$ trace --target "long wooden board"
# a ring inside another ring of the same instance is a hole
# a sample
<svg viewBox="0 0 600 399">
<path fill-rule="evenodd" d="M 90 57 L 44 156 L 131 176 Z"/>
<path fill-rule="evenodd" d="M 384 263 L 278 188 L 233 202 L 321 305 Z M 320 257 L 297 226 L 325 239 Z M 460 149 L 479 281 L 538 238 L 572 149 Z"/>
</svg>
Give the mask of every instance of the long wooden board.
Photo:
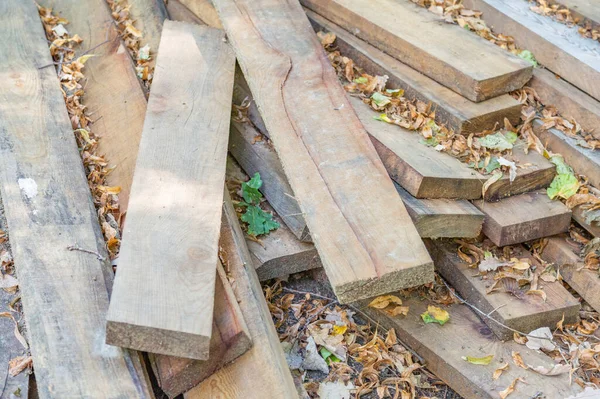
<svg viewBox="0 0 600 399">
<path fill-rule="evenodd" d="M 217 277 L 215 291 L 215 303 L 213 325 L 213 333 L 210 345 L 210 356 L 208 360 L 204 361 L 161 355 L 149 355 L 160 387 L 169 397 L 173 398 L 191 389 L 225 365 L 233 361 L 250 349 L 252 344 L 249 332 L 234 294 L 220 260 L 217 265 Z"/>
<path fill-rule="evenodd" d="M 187 9 L 197 17 L 202 20 L 203 23 L 209 26 L 216 28 L 222 28 L 218 15 L 215 9 L 210 0 L 179 0 Z"/>
<path fill-rule="evenodd" d="M 553 327 L 564 315 L 566 324 L 577 321 L 580 304 L 558 281 L 551 283 L 540 282 L 540 288 L 545 292 L 547 297 L 546 301 L 535 295 L 523 295 L 522 299 L 505 292 L 496 292 L 487 294 L 487 289 L 492 285 L 493 281 L 489 279 L 483 279 L 477 276 L 479 270 L 470 268 L 468 264 L 461 260 L 457 253 L 458 246 L 451 242 L 440 240 L 428 240 L 427 244 L 438 271 L 460 294 L 468 302 L 475 305 L 487 314 L 493 311 L 493 318 L 511 328 L 527 333 L 537 328 L 546 326 Z M 501 339 L 510 339 L 514 336 L 512 331 L 488 319 L 483 320 L 493 332 Z M 524 250 L 515 257 L 522 258 L 530 258 L 535 266 L 536 260 Z"/>
<path fill-rule="evenodd" d="M 224 180 L 234 68 L 234 54 L 224 40 L 223 31 L 195 25 L 165 21 L 156 74 L 148 107 L 133 184 L 128 219 L 124 231 L 117 276 L 107 319 L 107 343 L 161 354 L 205 360 L 208 354 L 212 325 L 220 214 Z"/>
<path fill-rule="evenodd" d="M 514 392 L 509 398 L 531 398 L 538 396 L 556 399 L 565 398 L 582 391 L 578 384 L 569 384 L 569 373 L 551 377 L 544 376 L 518 367 L 512 362 L 512 352 L 520 352 L 525 363 L 534 366 L 544 366 L 550 370 L 554 363 L 552 359 L 543 353 L 529 349 L 512 341 L 505 342 L 499 341 L 478 316 L 465 305 L 454 305 L 445 309 L 450 313 L 450 321 L 442 326 L 435 324 L 424 324 L 420 315 L 426 311 L 428 305 L 440 306 L 415 297 L 404 302 L 410 309 L 407 316 L 390 316 L 383 311 L 365 306 L 362 310 L 387 329 L 394 328 L 398 338 L 415 350 L 425 361 L 427 368 L 465 399 L 499 399 L 499 393 L 510 385 L 515 378 L 524 377 L 525 383 L 518 382 Z M 466 356 L 484 357 L 489 355 L 494 356 L 490 365 L 485 366 L 472 364 L 462 359 Z M 492 379 L 493 371 L 505 363 L 511 364 L 503 373 L 497 381 Z"/>
<path fill-rule="evenodd" d="M 104 327 L 112 274 L 83 167 L 54 68 L 39 68 L 52 62 L 34 1 L 7 0 L 0 3 L 0 12 L 7 18 L 0 28 L 2 32 L 0 65 L 6 78 L 0 81 L 0 97 L 4 99 L 0 112 L 0 190 L 4 203 L 15 264 L 17 269 L 40 397 L 152 397 L 138 360 L 125 351 L 104 345 Z M 98 256 L 77 250 L 69 251 L 71 245 L 98 253 Z"/>
<path fill-rule="evenodd" d="M 571 28 L 549 17 L 538 14 L 530 10 L 530 3 L 519 0 L 466 0 L 462 3 L 468 8 L 482 11 L 484 20 L 495 32 L 513 36 L 517 45 L 522 48 L 532 51 L 538 62 L 550 70 L 596 99 L 600 101 L 600 87 L 597 83 L 600 78 L 600 43 L 581 37 L 576 29 Z"/>
<path fill-rule="evenodd" d="M 164 22 L 168 17 L 168 13 L 166 9 L 164 1 L 156 0 L 127 0 L 131 18 L 134 22 L 135 27 L 142 32 L 141 46 L 149 45 L 152 56 L 151 66 L 154 66 L 156 61 L 156 55 L 158 51 Z"/>
<path fill-rule="evenodd" d="M 587 22 L 591 23 L 592 27 L 596 29 L 600 26 L 600 9 L 595 1 L 596 0 L 561 0 L 559 1 L 551 0 L 547 3 L 553 4 L 557 4 L 565 6 L 571 11 L 571 14 L 576 20 L 578 17 L 581 22 Z"/>
<path fill-rule="evenodd" d="M 562 115 L 568 118 L 574 118 L 586 132 L 590 132 L 595 138 L 600 138 L 600 102 L 588 95 L 551 72 L 540 68 L 535 68 L 532 80 L 527 84 L 536 91 L 544 105 L 552 105 L 556 107 Z"/>
<path fill-rule="evenodd" d="M 346 302 L 381 294 L 398 288 L 418 285 L 433 280 L 432 262 L 367 135 L 356 115 L 299 3 L 295 0 L 284 4 L 275 0 L 217 0 L 214 4 L 236 53 L 238 61 L 253 94 L 292 188 L 299 203 L 325 269 L 339 300 Z"/>
<path fill-rule="evenodd" d="M 285 359 L 268 307 L 264 298 L 262 288 L 255 273 L 250 255 L 246 246 L 244 235 L 240 227 L 228 193 L 226 191 L 222 219 L 221 244 L 227 256 L 229 272 L 235 282 L 233 288 L 249 330 L 253 345 L 249 351 L 234 362 L 223 368 L 184 395 L 185 399 L 216 398 L 241 399 L 290 399 L 298 397 L 294 383 Z"/>
<path fill-rule="evenodd" d="M 472 101 L 478 102 L 504 94 L 521 87 L 531 78 L 532 66 L 521 59 L 505 52 L 488 42 L 455 25 L 448 24 L 431 12 L 407 1 L 397 0 L 300 0 L 304 6 L 335 23 L 376 47 Z"/>
<path fill-rule="evenodd" d="M 570 226 L 571 212 L 563 203 L 557 200 L 550 200 L 544 189 L 507 198 L 495 203 L 491 203 L 479 200 L 472 203 L 485 214 L 485 221 L 483 225 L 483 233 L 498 246 L 512 245 L 539 238 L 566 232 Z"/>
<path fill-rule="evenodd" d="M 400 88 L 404 90 L 404 96 L 411 99 L 416 99 L 432 105 L 436 113 L 436 119 L 445 124 L 456 132 L 464 134 L 475 133 L 488 129 L 493 129 L 496 124 L 502 126 L 505 117 L 515 125 L 520 119 L 521 105 L 511 96 L 507 94 L 498 96 L 478 103 L 473 102 L 445 87 L 414 69 L 392 57 L 310 10 L 306 10 L 307 15 L 316 31 L 325 31 L 335 33 L 337 39 L 335 44 L 343 56 L 351 58 L 357 66 L 362 68 L 371 75 L 388 76 L 388 87 L 395 89 Z"/>
<path fill-rule="evenodd" d="M 596 237 L 600 237 L 600 226 L 597 221 L 593 221 L 591 224 L 586 221 L 585 209 L 582 208 L 582 206 L 577 206 L 572 209 L 572 218 L 581 226 L 591 234 Z"/>
</svg>

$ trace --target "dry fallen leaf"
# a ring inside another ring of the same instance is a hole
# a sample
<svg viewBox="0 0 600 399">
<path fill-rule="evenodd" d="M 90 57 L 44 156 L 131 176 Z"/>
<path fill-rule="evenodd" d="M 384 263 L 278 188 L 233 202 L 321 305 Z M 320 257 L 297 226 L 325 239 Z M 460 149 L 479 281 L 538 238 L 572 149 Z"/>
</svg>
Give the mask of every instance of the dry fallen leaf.
<svg viewBox="0 0 600 399">
<path fill-rule="evenodd" d="M 493 374 L 493 380 L 496 380 L 500 377 L 502 373 L 508 369 L 509 365 L 510 364 L 506 363 L 505 364 L 496 369 Z"/>
<path fill-rule="evenodd" d="M 519 378 L 514 379 L 508 387 L 500 392 L 499 393 L 500 399 L 504 399 L 509 396 L 509 395 L 515 391 L 515 388 L 518 381 L 525 382 L 524 379 L 523 379 L 519 377 Z"/>
<path fill-rule="evenodd" d="M 515 364 L 516 365 L 524 369 L 528 369 L 528 368 L 527 364 L 526 366 L 519 352 L 513 351 L 512 352 L 512 357 Z"/>
<path fill-rule="evenodd" d="M 19 329 L 18 324 L 16 320 L 13 315 L 9 312 L 0 312 L 0 317 L 4 317 L 9 318 L 13 321 L 15 326 L 14 330 L 14 334 L 17 339 L 23 346 L 26 350 L 29 346 L 26 340 L 20 332 Z"/>
<path fill-rule="evenodd" d="M 402 300 L 396 296 L 392 295 L 383 295 L 385 296 L 380 296 L 371 301 L 368 306 L 374 308 L 379 309 L 383 309 L 387 307 L 390 303 L 394 303 L 398 305 L 402 305 Z"/>
<path fill-rule="evenodd" d="M 9 362 L 9 372 L 12 377 L 14 377 L 21 373 L 24 370 L 32 367 L 32 357 L 27 355 L 23 355 L 12 359 Z"/>
<path fill-rule="evenodd" d="M 541 297 L 544 302 L 546 302 L 547 298 L 546 294 L 544 291 L 537 289 L 539 290 L 529 290 L 525 293 L 528 295 L 536 295 Z"/>
<path fill-rule="evenodd" d="M 543 366 L 534 366 L 528 365 L 529 369 L 534 371 L 542 375 L 549 376 L 554 376 L 571 372 L 571 367 L 566 364 L 556 364 L 550 369 Z"/>
</svg>

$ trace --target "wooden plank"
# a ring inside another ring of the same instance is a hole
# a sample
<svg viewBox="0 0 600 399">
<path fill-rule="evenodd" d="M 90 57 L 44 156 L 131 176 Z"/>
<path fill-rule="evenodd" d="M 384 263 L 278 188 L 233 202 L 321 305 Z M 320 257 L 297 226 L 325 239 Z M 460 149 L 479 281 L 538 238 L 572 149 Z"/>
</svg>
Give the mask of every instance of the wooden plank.
<svg viewBox="0 0 600 399">
<path fill-rule="evenodd" d="M 304 6 L 335 23 L 376 47 L 472 101 L 478 102 L 504 94 L 521 87 L 531 78 L 532 66 L 514 55 L 504 52 L 496 46 L 457 26 L 448 24 L 442 19 L 425 9 L 406 1 L 394 0 L 300 0 Z"/>
<path fill-rule="evenodd" d="M 394 328 L 398 338 L 415 350 L 425 361 L 427 368 L 465 399 L 498 399 L 498 392 L 509 386 L 514 379 L 522 376 L 528 383 L 518 383 L 515 392 L 509 397 L 522 398 L 544 397 L 553 398 L 565 398 L 582 391 L 578 384 L 569 384 L 569 374 L 564 374 L 553 377 L 548 377 L 515 366 L 511 361 L 512 352 L 520 352 L 525 363 L 534 366 L 542 365 L 550 369 L 554 363 L 552 359 L 541 352 L 532 350 L 511 340 L 506 342 L 499 341 L 476 314 L 464 305 L 456 305 L 446 308 L 450 315 L 450 321 L 443 326 L 435 324 L 424 324 L 420 315 L 426 311 L 428 305 L 440 306 L 419 298 L 412 298 L 404 302 L 410 309 L 407 316 L 390 316 L 383 311 L 365 306 L 361 309 L 385 328 Z M 482 357 L 495 355 L 490 366 L 475 365 L 463 360 L 463 356 Z M 510 363 L 510 367 L 496 380 L 492 379 L 493 371 L 504 363 Z"/>
<path fill-rule="evenodd" d="M 357 65 L 372 75 L 388 76 L 388 86 L 395 89 L 400 88 L 404 90 L 404 96 L 410 99 L 416 99 L 432 105 L 436 113 L 436 119 L 445 124 L 456 132 L 463 134 L 476 133 L 488 129 L 493 129 L 496 124 L 503 126 L 504 117 L 516 125 L 520 119 L 521 104 L 508 94 L 502 95 L 477 103 L 470 101 L 458 94 L 374 47 L 312 11 L 306 10 L 307 15 L 316 31 L 326 31 L 335 33 L 337 38 L 336 45 L 342 55 L 351 58 Z"/>
<path fill-rule="evenodd" d="M 234 68 L 234 55 L 224 40 L 224 32 L 210 28 L 167 21 L 163 32 L 156 74 L 148 107 L 134 179 L 127 223 L 124 230 L 117 277 L 107 319 L 107 343 L 155 353 L 205 360 L 208 354 L 211 333 L 219 231 L 219 221 L 224 180 Z"/>
<path fill-rule="evenodd" d="M 575 172 L 586 176 L 591 184 L 596 187 L 600 187 L 600 151 L 585 148 L 577 145 L 577 139 L 569 137 L 557 129 L 552 128 L 547 130 L 542 128 L 543 122 L 536 118 L 533 123 L 535 133 L 549 150 L 562 155 L 567 163 L 573 168 Z"/>
<path fill-rule="evenodd" d="M 282 3 L 275 0 L 219 0 L 214 3 L 258 106 L 292 188 L 299 203 L 325 269 L 339 300 L 346 302 L 381 294 L 402 287 L 419 285 L 432 280 L 433 274 L 430 259 L 407 212 L 355 113 L 301 7 L 296 1 Z"/>
<path fill-rule="evenodd" d="M 495 203 L 486 202 L 479 200 L 472 203 L 485 214 L 483 229 L 484 234 L 498 246 L 512 245 L 551 235 L 557 234 L 567 231 L 570 225 L 571 211 L 561 202 L 557 200 L 550 200 L 544 189 L 507 198 Z"/>
<path fill-rule="evenodd" d="M 253 345 L 249 351 L 234 362 L 223 368 L 184 395 L 185 399 L 208 398 L 249 399 L 289 399 L 298 397 L 295 386 L 284 356 L 262 289 L 252 265 L 252 261 L 245 243 L 244 235 L 240 227 L 228 193 L 226 191 L 223 213 L 221 244 L 227 256 L 229 272 L 235 282 L 233 288 L 249 330 Z"/>
<path fill-rule="evenodd" d="M 203 21 L 203 23 L 209 26 L 222 29 L 223 28 L 220 22 L 219 17 L 215 9 L 210 0 L 180 0 L 178 1 L 187 7 L 190 12 Z"/>
<path fill-rule="evenodd" d="M 256 141 L 257 137 L 261 138 L 260 134 L 250 123 L 239 123 L 233 122 L 230 131 L 230 141 L 229 150 L 248 175 L 252 176 L 256 173 L 260 174 L 263 184 L 260 190 L 273 208 L 292 232 L 302 241 L 311 241 L 310 234 L 299 205 L 290 186 L 277 154 L 270 144 L 262 140 Z"/>
<path fill-rule="evenodd" d="M 597 29 L 600 25 L 600 9 L 597 4 L 595 0 L 561 0 L 559 1 L 551 0 L 547 2 L 550 4 L 559 4 L 567 7 L 571 11 L 571 15 L 575 18 L 579 18 L 579 20 L 583 22 L 587 22 L 591 23 L 592 27 Z"/>
<path fill-rule="evenodd" d="M 600 102 L 570 84 L 548 70 L 537 68 L 534 71 L 534 76 L 528 84 L 536 91 L 544 105 L 553 105 L 560 111 L 562 115 L 568 118 L 574 118 L 586 132 L 590 132 L 595 138 L 600 138 Z"/>
<path fill-rule="evenodd" d="M 52 0 L 44 3 L 69 21 L 68 30 L 73 34 L 77 34 L 84 40 L 77 50 L 79 56 L 93 48 L 94 56 L 85 63 L 85 75 L 90 77 L 85 81 L 85 94 L 82 98 L 82 102 L 87 108 L 88 113 L 96 121 L 91 125 L 94 132 L 100 139 L 98 143 L 98 153 L 105 155 L 110 167 L 114 167 L 113 171 L 107 175 L 106 182 L 109 186 L 120 186 L 119 200 L 121 213 L 126 213 L 130 193 L 131 185 L 146 109 L 146 99 L 135 72 L 131 58 L 122 43 L 115 24 L 108 22 L 112 20 L 107 3 L 102 0 L 94 0 L 75 3 L 69 0 Z"/>
<path fill-rule="evenodd" d="M 582 206 L 577 206 L 572 209 L 572 218 L 581 226 L 591 234 L 596 237 L 600 237 L 600 227 L 597 222 L 587 223 L 585 219 L 585 209 L 582 208 Z"/>
<path fill-rule="evenodd" d="M 161 40 L 161 33 L 163 29 L 163 22 L 169 17 L 163 0 L 127 0 L 131 18 L 134 22 L 135 27 L 142 32 L 141 47 L 149 44 L 151 53 L 156 54 L 159 48 L 159 44 Z M 153 67 L 156 60 L 156 55 L 152 63 Z"/>
<path fill-rule="evenodd" d="M 520 0 L 465 0 L 463 3 L 466 8 L 479 10 L 483 12 L 483 18 L 490 27 L 496 32 L 513 36 L 517 45 L 522 48 L 532 51 L 538 62 L 564 79 L 598 100 L 600 99 L 600 87 L 597 83 L 600 78 L 600 43 L 581 37 L 577 30 L 569 27 L 548 17 L 540 15 L 530 10 L 530 4 Z"/>
<path fill-rule="evenodd" d="M 188 7 L 178 0 L 170 0 L 166 4 L 166 8 L 170 19 L 174 21 L 184 22 L 191 23 L 195 23 L 201 25 L 206 25 L 198 16 L 191 12 Z"/>
<path fill-rule="evenodd" d="M 537 328 L 547 326 L 553 328 L 564 315 L 566 324 L 577 321 L 580 304 L 562 285 L 560 281 L 549 283 L 540 282 L 540 287 L 547 295 L 546 302 L 536 295 L 523 295 L 522 299 L 505 292 L 495 292 L 487 295 L 487 290 L 494 282 L 489 279 L 483 279 L 478 276 L 478 270 L 470 268 L 468 264 L 461 260 L 457 254 L 458 245 L 448 241 L 439 240 L 426 242 L 436 266 L 436 270 L 456 289 L 465 300 L 474 305 L 487 314 L 493 311 L 494 318 L 510 328 L 527 333 Z M 484 323 L 501 339 L 512 339 L 514 332 L 485 318 Z M 533 264 L 541 267 L 533 257 L 525 251 L 514 248 L 515 257 L 522 258 L 530 258 Z"/>
<path fill-rule="evenodd" d="M 549 237 L 545 246 L 541 254 L 541 258 L 545 261 L 554 264 L 558 269 L 564 281 L 572 288 L 593 308 L 598 311 L 600 308 L 600 297 L 598 293 L 600 289 L 600 278 L 597 272 L 589 269 L 584 269 L 584 261 L 579 255 L 581 249 L 580 245 L 570 240 L 565 233 L 557 236 Z"/>
<path fill-rule="evenodd" d="M 52 62 L 34 1 L 9 0 L 0 3 L 0 12 L 8 18 L 1 28 L 3 39 L 0 43 L 0 65 L 7 78 L 0 81 L 0 98 L 5 99 L 0 112 L 0 187 L 11 237 L 11 243 L 21 289 L 25 315 L 40 397 L 152 397 L 137 360 L 127 352 L 104 345 L 104 325 L 113 273 L 107 258 L 104 242 L 67 112 L 54 69 L 41 67 Z M 68 251 L 67 247 L 74 245 L 99 253 L 99 257 L 80 251 Z"/>
<path fill-rule="evenodd" d="M 160 355 L 149 355 L 160 387 L 168 396 L 172 398 L 189 390 L 211 375 L 216 371 L 248 351 L 252 345 L 248 329 L 235 296 L 220 261 L 217 264 L 217 275 L 215 291 L 215 303 L 213 325 L 213 332 L 210 345 L 210 356 L 208 360 L 203 361 Z"/>
<path fill-rule="evenodd" d="M 396 184 L 396 188 L 406 206 L 409 213 L 421 237 L 426 238 L 459 237 L 477 237 L 481 231 L 482 226 L 484 219 L 484 215 L 468 201 L 462 200 L 434 199 L 417 199 L 411 195 L 399 185 Z"/>
</svg>

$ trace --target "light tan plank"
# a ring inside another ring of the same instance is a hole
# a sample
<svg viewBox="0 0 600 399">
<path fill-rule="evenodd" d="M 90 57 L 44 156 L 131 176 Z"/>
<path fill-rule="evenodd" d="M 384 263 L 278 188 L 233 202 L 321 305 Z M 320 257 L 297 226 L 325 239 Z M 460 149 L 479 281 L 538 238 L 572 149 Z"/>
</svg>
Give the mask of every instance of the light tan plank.
<svg viewBox="0 0 600 399">
<path fill-rule="evenodd" d="M 448 24 L 434 14 L 406 0 L 302 0 L 303 5 L 385 52 L 470 100 L 478 102 L 504 94 L 521 87 L 531 78 L 532 66 L 519 58 L 507 53 L 490 43 L 455 25 Z"/>
<path fill-rule="evenodd" d="M 496 124 L 503 126 L 504 117 L 510 120 L 512 124 L 517 124 L 520 119 L 521 105 L 511 96 L 507 94 L 496 97 L 477 103 L 470 101 L 419 72 L 404 64 L 317 14 L 307 9 L 306 12 L 315 30 L 332 32 L 336 34 L 337 40 L 335 44 L 343 56 L 351 58 L 357 65 L 372 75 L 388 76 L 388 87 L 395 89 L 400 88 L 404 90 L 404 96 L 411 99 L 416 99 L 432 105 L 436 113 L 436 119 L 458 132 L 463 134 L 476 133 L 488 129 L 493 129 Z"/>
<path fill-rule="evenodd" d="M 0 11 L 7 19 L 0 27 L 3 39 L 0 43 L 0 65 L 5 78 L 0 81 L 0 96 L 3 100 L 0 114 L 0 189 L 4 204 L 14 258 L 21 289 L 31 351 L 36 370 L 39 397 L 152 397 L 138 360 L 125 351 L 104 345 L 104 327 L 112 274 L 83 167 L 54 68 L 40 68 L 52 62 L 35 3 L 31 1 L 8 0 L 0 3 Z M 67 247 L 75 245 L 98 253 L 99 257 L 80 251 L 68 251 Z"/>
<path fill-rule="evenodd" d="M 205 360 L 208 354 L 212 325 L 215 278 L 218 248 L 219 222 L 224 180 L 234 68 L 233 52 L 225 42 L 223 31 L 194 25 L 167 21 L 163 32 L 156 74 L 148 107 L 133 184 L 128 219 L 124 230 L 117 277 L 107 320 L 107 343 L 161 354 Z"/>
<path fill-rule="evenodd" d="M 253 1 L 243 0 L 219 0 L 214 3 L 258 106 L 292 188 L 299 203 L 328 276 L 340 301 L 347 302 L 388 292 L 397 288 L 422 284 L 433 279 L 432 265 L 420 238 L 355 113 L 301 7 L 295 0 L 287 3 L 270 0 Z"/>
<path fill-rule="evenodd" d="M 204 24 L 216 28 L 223 28 L 220 22 L 219 17 L 215 9 L 210 0 L 179 0 L 182 4 L 186 6 L 195 16 L 202 20 Z"/>
<path fill-rule="evenodd" d="M 161 34 L 163 27 L 163 23 L 168 16 L 164 0 L 127 0 L 127 4 L 131 7 L 129 9 L 131 18 L 134 22 L 135 27 L 142 32 L 141 46 L 149 45 L 152 54 L 156 55 L 161 39 Z M 156 56 L 153 60 L 156 61 Z"/>
<path fill-rule="evenodd" d="M 201 25 L 206 25 L 198 16 L 191 12 L 189 8 L 180 1 L 178 0 L 170 0 L 166 5 L 167 11 L 170 19 L 174 21 L 193 23 Z"/>
<path fill-rule="evenodd" d="M 485 221 L 483 225 L 483 233 L 498 246 L 512 245 L 543 237 L 561 233 L 567 231 L 570 225 L 571 211 L 561 202 L 557 200 L 550 200 L 544 189 L 507 198 L 495 203 L 486 202 L 479 200 L 472 203 L 485 214 Z"/>
</svg>

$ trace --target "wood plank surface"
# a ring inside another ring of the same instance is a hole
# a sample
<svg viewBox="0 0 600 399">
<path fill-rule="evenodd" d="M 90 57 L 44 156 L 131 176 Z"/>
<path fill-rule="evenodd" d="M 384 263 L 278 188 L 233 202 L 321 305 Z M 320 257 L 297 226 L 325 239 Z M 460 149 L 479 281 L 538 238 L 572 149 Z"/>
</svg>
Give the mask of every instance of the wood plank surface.
<svg viewBox="0 0 600 399">
<path fill-rule="evenodd" d="M 171 399 L 189 390 L 211 375 L 217 370 L 244 354 L 252 345 L 250 335 L 239 306 L 220 260 L 217 264 L 217 275 L 215 291 L 215 303 L 213 325 L 213 332 L 210 345 L 210 356 L 208 360 L 204 361 L 161 355 L 149 355 L 160 387 Z"/>
<path fill-rule="evenodd" d="M 553 0 L 549 0 L 548 4 L 559 4 L 567 7 L 571 11 L 571 15 L 575 18 L 579 18 L 580 21 L 592 23 L 592 28 L 598 29 L 600 26 L 600 8 L 595 0 L 561 0 L 557 1 Z"/>
<path fill-rule="evenodd" d="M 582 208 L 582 206 L 577 206 L 572 209 L 572 218 L 581 226 L 591 234 L 596 237 L 600 237 L 600 227 L 597 221 L 593 221 L 592 223 L 587 223 L 585 216 L 585 209 Z"/>
<path fill-rule="evenodd" d="M 595 137 L 600 139 L 600 102 L 588 95 L 551 72 L 540 68 L 536 68 L 532 79 L 527 85 L 532 87 L 540 97 L 542 103 L 547 106 L 552 105 L 556 107 L 564 117 L 573 118 L 580 124 L 584 131 L 589 132 Z"/>
<path fill-rule="evenodd" d="M 153 58 L 151 65 L 154 66 L 156 61 L 156 55 L 158 51 L 164 21 L 169 17 L 163 0 L 127 0 L 131 18 L 134 22 L 135 27 L 142 32 L 141 47 L 148 44 Z"/>
<path fill-rule="evenodd" d="M 54 68 L 39 68 L 52 62 L 34 1 L 7 0 L 0 3 L 0 11 L 7 19 L 0 29 L 2 33 L 0 65 L 7 79 L 0 80 L 0 97 L 3 105 L 0 109 L 0 187 L 11 237 L 11 243 L 21 289 L 31 351 L 35 365 L 38 393 L 41 398 L 60 397 L 152 397 L 138 360 L 122 349 L 104 345 L 104 327 L 112 274 L 83 167 Z M 85 252 L 66 250 L 73 245 L 99 253 L 99 257 Z"/>
<path fill-rule="evenodd" d="M 135 72 L 131 58 L 122 43 L 115 25 L 112 21 L 108 4 L 103 0 L 94 0 L 79 2 L 67 0 L 49 0 L 43 4 L 51 8 L 69 21 L 67 28 L 72 35 L 77 34 L 84 40 L 77 50 L 78 56 L 94 48 L 92 57 L 85 63 L 85 94 L 82 98 L 82 103 L 87 107 L 87 111 L 94 121 L 91 126 L 94 133 L 100 137 L 98 144 L 98 153 L 104 155 L 110 166 L 115 168 L 106 177 L 106 184 L 120 187 L 119 200 L 121 213 L 126 213 L 131 188 L 131 184 L 146 110 L 146 98 Z"/>
<path fill-rule="evenodd" d="M 201 25 L 206 25 L 198 16 L 191 12 L 191 10 L 179 0 L 171 0 L 166 4 L 166 8 L 170 19 L 174 21 L 184 22 L 191 23 L 195 23 Z"/>
<path fill-rule="evenodd" d="M 499 392 L 507 388 L 515 378 L 523 377 L 527 383 L 518 383 L 514 392 L 508 397 L 523 399 L 538 396 L 556 399 L 562 399 L 581 392 L 581 388 L 576 384 L 570 384 L 568 374 L 551 377 L 544 376 L 529 370 L 525 370 L 514 365 L 511 356 L 512 352 L 520 352 L 525 363 L 534 366 L 544 366 L 551 370 L 554 361 L 543 353 L 529 349 L 512 341 L 503 342 L 498 339 L 473 311 L 464 305 L 455 305 L 445 308 L 450 313 L 450 321 L 443 326 L 435 324 L 424 324 L 420 315 L 426 311 L 428 305 L 440 306 L 418 298 L 404 300 L 404 304 L 410 309 L 407 316 L 390 316 L 383 311 L 365 306 L 362 310 L 387 329 L 394 328 L 398 338 L 415 350 L 425 361 L 427 368 L 465 399 L 499 399 Z M 463 356 L 482 357 L 494 355 L 492 363 L 487 366 L 472 364 L 463 360 Z M 509 368 L 495 381 L 492 377 L 494 371 L 504 363 L 510 363 Z"/>
<path fill-rule="evenodd" d="M 557 200 L 550 200 L 544 189 L 507 198 L 495 203 L 486 202 L 481 200 L 472 202 L 476 207 L 485 214 L 483 229 L 484 234 L 498 246 L 512 245 L 543 237 L 566 232 L 570 226 L 571 212 L 563 203 Z"/>
<path fill-rule="evenodd" d="M 478 270 L 470 268 L 468 264 L 461 260 L 457 254 L 458 245 L 450 241 L 438 240 L 428 240 L 426 242 L 436 266 L 436 270 L 450 283 L 465 300 L 474 305 L 487 314 L 493 311 L 494 318 L 509 327 L 527 333 L 537 328 L 546 326 L 552 328 L 565 316 L 565 323 L 572 323 L 578 319 L 579 303 L 558 281 L 551 283 L 540 282 L 539 288 L 546 293 L 547 298 L 544 302 L 541 297 L 534 295 L 524 295 L 521 299 L 506 292 L 495 292 L 487 295 L 487 290 L 494 282 L 490 279 L 483 279 L 478 276 Z M 501 339 L 512 339 L 514 332 L 486 318 L 484 321 L 493 332 Z M 536 261 L 530 254 L 523 250 L 515 253 L 518 258 L 528 258 L 532 260 L 532 264 L 536 265 Z"/>
<path fill-rule="evenodd" d="M 231 399 L 289 399 L 299 397 L 288 367 L 260 284 L 254 270 L 251 258 L 245 243 L 244 234 L 240 227 L 228 193 L 225 192 L 221 238 L 221 244 L 227 256 L 228 270 L 234 282 L 233 289 L 248 327 L 253 344 L 252 348 L 234 362 L 219 370 L 195 388 L 187 392 L 184 396 L 187 399 L 224 398 Z"/>
<path fill-rule="evenodd" d="M 478 236 L 481 230 L 484 219 L 484 215 L 468 201 L 462 200 L 434 199 L 417 199 L 411 195 L 399 185 L 396 184 L 396 188 L 406 207 L 421 237 L 426 238 L 457 237 L 474 237 Z"/>
<path fill-rule="evenodd" d="M 127 225 L 124 230 L 117 277 L 107 319 L 107 343 L 162 354 L 205 360 L 208 354 L 212 325 L 220 214 L 224 181 L 234 68 L 234 54 L 224 40 L 223 31 L 201 26 L 167 21 L 163 32 L 156 74 L 148 107 L 132 189 Z"/>
<path fill-rule="evenodd" d="M 325 269 L 340 302 L 352 301 L 431 281 L 433 277 L 431 261 L 406 210 L 354 111 L 299 3 L 295 0 L 284 4 L 275 0 L 219 0 L 214 3 L 258 106 L 292 188 L 299 203 Z"/>
<path fill-rule="evenodd" d="M 477 103 L 469 100 L 440 84 L 416 70 L 392 57 L 310 10 L 306 9 L 306 13 L 316 31 L 325 31 L 335 33 L 337 38 L 335 45 L 340 51 L 342 55 L 350 58 L 368 73 L 372 75 L 388 76 L 387 86 L 393 89 L 400 88 L 404 90 L 404 97 L 411 99 L 416 99 L 432 105 L 435 110 L 437 120 L 445 124 L 456 132 L 464 134 L 475 133 L 488 129 L 493 129 L 497 123 L 502 126 L 505 117 L 515 125 L 520 119 L 521 105 L 508 94 L 502 95 Z"/>
<path fill-rule="evenodd" d="M 520 0 L 465 0 L 463 3 L 466 8 L 478 10 L 484 12 L 482 17 L 495 32 L 513 36 L 517 45 L 522 48 L 532 51 L 538 62 L 550 70 L 596 99 L 600 101 L 600 87 L 597 83 L 600 78 L 600 43 L 580 36 L 577 29 L 573 29 L 549 17 L 538 14 L 530 10 L 531 5 L 527 2 Z"/>
<path fill-rule="evenodd" d="M 335 23 L 376 47 L 472 101 L 478 102 L 504 94 L 521 87 L 531 78 L 532 66 L 525 61 L 503 51 L 491 43 L 455 25 L 445 23 L 443 19 L 423 8 L 404 0 L 300 0 L 304 6 Z"/>
<path fill-rule="evenodd" d="M 216 10 L 212 4 L 211 0 L 179 0 L 180 3 L 185 6 L 192 13 L 198 18 L 201 19 L 203 23 L 211 27 L 218 28 L 223 28 L 220 21 Z"/>
</svg>

